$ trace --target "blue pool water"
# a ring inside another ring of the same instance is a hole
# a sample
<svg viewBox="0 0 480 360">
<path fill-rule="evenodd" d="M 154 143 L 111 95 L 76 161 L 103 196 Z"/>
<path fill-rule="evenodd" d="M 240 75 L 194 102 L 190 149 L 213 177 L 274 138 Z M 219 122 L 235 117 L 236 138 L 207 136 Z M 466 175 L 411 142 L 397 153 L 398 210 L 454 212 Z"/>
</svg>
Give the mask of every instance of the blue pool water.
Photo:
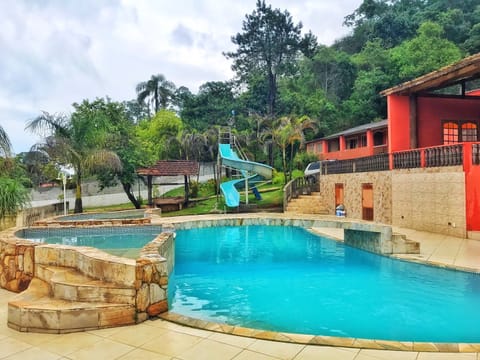
<svg viewBox="0 0 480 360">
<path fill-rule="evenodd" d="M 301 228 L 276 226 L 229 227 L 205 228 L 177 231 L 175 267 L 169 281 L 169 303 L 171 311 L 205 320 L 267 330 L 332 336 L 424 342 L 480 342 L 480 275 L 442 269 L 387 258 L 346 246 L 341 243 L 314 235 Z"/>
<path fill-rule="evenodd" d="M 16 234 L 19 237 L 42 243 L 70 245 L 77 246 L 91 246 L 119 256 L 124 256 L 136 258 L 141 248 L 146 244 L 154 239 L 162 231 L 160 226 L 126 226 L 122 227 L 75 228 L 68 228 L 24 229 Z"/>
</svg>

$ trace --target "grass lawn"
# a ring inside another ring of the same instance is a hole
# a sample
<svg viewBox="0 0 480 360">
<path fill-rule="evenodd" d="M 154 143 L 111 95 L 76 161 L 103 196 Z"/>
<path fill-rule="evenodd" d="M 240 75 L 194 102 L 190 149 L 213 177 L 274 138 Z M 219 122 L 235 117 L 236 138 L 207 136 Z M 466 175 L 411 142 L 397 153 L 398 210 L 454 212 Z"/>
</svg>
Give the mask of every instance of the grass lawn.
<svg viewBox="0 0 480 360">
<path fill-rule="evenodd" d="M 169 216 L 194 215 L 206 214 L 214 212 L 236 211 L 236 209 L 225 208 L 224 200 L 222 195 L 215 196 L 213 187 L 205 184 L 199 184 L 198 199 L 190 199 L 192 200 L 188 208 L 185 208 L 179 211 L 175 211 L 163 213 L 162 216 L 168 217 Z M 257 209 L 265 209 L 265 210 L 282 207 L 283 199 L 283 193 L 282 188 L 277 185 L 267 184 L 257 187 L 263 199 L 257 200 L 252 192 L 249 192 L 249 204 L 255 204 Z M 85 208 L 85 212 L 104 212 L 126 210 L 130 210 L 134 209 L 133 204 L 129 203 L 107 206 Z M 184 196 L 184 188 L 182 186 L 164 194 L 163 197 Z M 245 203 L 244 192 L 241 192 L 241 203 Z"/>
<path fill-rule="evenodd" d="M 236 211 L 236 209 L 226 208 L 222 194 L 218 196 L 212 195 L 210 196 L 199 200 L 194 199 L 188 208 L 177 211 L 162 213 L 162 216 L 168 217 L 169 216 L 194 215 L 206 214 L 214 212 Z M 258 209 L 272 209 L 281 207 L 283 203 L 283 189 L 275 185 L 268 184 L 261 186 L 258 188 L 262 198 L 261 200 L 257 200 L 252 192 L 249 192 L 249 204 L 256 204 Z M 183 195 L 183 187 L 180 194 L 177 189 L 173 190 L 172 193 L 168 192 L 164 196 L 176 196 Z M 244 192 L 240 193 L 241 204 L 245 202 Z"/>
</svg>

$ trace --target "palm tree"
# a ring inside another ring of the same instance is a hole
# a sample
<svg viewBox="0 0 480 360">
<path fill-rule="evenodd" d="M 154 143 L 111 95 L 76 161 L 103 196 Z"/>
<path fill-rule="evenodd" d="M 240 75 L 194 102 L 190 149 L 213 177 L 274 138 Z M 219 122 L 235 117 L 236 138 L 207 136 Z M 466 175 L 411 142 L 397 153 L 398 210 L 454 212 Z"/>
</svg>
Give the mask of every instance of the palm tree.
<svg viewBox="0 0 480 360">
<path fill-rule="evenodd" d="M 307 129 L 316 130 L 316 122 L 305 116 L 298 118 L 285 116 L 278 119 L 274 124 L 269 133 L 264 133 L 264 136 L 269 136 L 274 143 L 280 147 L 282 154 L 282 164 L 284 173 L 287 174 L 287 169 L 291 169 L 288 178 L 285 175 L 285 182 L 287 183 L 291 178 L 291 172 L 292 168 L 291 165 L 293 158 L 295 144 L 299 142 L 299 149 L 303 148 L 305 144 L 305 132 Z M 290 166 L 287 166 L 287 147 L 290 146 Z"/>
<path fill-rule="evenodd" d="M 34 132 L 41 133 L 45 130 L 49 131 L 53 134 L 45 138 L 45 142 L 35 145 L 35 150 L 44 152 L 53 160 L 62 165 L 70 165 L 74 168 L 76 182 L 75 213 L 83 212 L 82 199 L 82 192 L 81 188 L 83 175 L 89 172 L 101 171 L 106 169 L 115 171 L 119 171 L 122 168 L 120 158 L 113 152 L 102 149 L 101 134 L 101 130 L 97 127 L 102 123 L 88 116 L 83 116 L 77 113 L 76 116 L 69 117 L 63 114 L 50 114 L 46 112 L 42 112 L 42 114 L 27 123 L 26 128 Z"/>
<path fill-rule="evenodd" d="M 137 101 L 140 103 L 144 103 L 147 98 L 150 98 L 151 105 L 153 108 L 155 114 L 161 109 L 166 109 L 169 103 L 173 99 L 175 91 L 175 85 L 171 82 L 166 80 L 165 76 L 161 74 L 153 75 L 148 81 L 139 83 L 136 87 L 137 97 Z"/>
<path fill-rule="evenodd" d="M 4 129 L 0 126 L 0 155 L 2 154 L 7 157 L 8 156 L 10 155 L 11 149 L 11 144 L 7 134 Z"/>
</svg>

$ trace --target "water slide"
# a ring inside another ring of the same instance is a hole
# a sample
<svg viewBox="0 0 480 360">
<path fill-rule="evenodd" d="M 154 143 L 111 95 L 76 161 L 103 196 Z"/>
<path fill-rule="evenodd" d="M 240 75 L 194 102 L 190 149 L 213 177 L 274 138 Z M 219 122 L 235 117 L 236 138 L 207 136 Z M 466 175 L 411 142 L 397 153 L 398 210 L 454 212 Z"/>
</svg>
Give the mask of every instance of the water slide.
<svg viewBox="0 0 480 360">
<path fill-rule="evenodd" d="M 231 148 L 230 144 L 219 144 L 219 154 L 223 165 L 240 171 L 244 177 L 242 178 L 233 180 L 220 184 L 220 188 L 224 196 L 227 207 L 238 207 L 240 202 L 240 194 L 236 187 L 242 185 L 247 181 L 259 175 L 266 179 L 271 179 L 273 174 L 273 168 L 264 164 L 241 159 L 239 157 L 235 151 Z"/>
</svg>

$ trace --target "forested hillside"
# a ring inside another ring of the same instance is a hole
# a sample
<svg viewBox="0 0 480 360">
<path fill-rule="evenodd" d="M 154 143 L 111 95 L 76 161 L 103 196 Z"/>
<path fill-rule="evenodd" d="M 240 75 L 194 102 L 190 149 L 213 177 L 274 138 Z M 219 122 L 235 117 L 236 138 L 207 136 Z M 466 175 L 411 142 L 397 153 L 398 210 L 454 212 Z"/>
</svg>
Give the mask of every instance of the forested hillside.
<svg viewBox="0 0 480 360">
<path fill-rule="evenodd" d="M 322 136 L 348 127 L 386 118 L 386 101 L 379 95 L 380 91 L 443 66 L 480 51 L 480 0 L 365 0 L 353 14 L 346 14 L 344 25 L 352 29 L 349 35 L 336 41 L 331 47 L 316 43 L 315 35 L 302 30 L 302 36 L 288 13 L 288 9 L 273 9 L 261 2 L 257 3 L 257 9 L 251 14 L 247 14 L 243 29 L 231 39 L 239 48 L 236 54 L 225 54 L 234 61 L 233 68 L 239 76 L 227 82 L 210 82 L 203 85 L 195 96 L 184 89 L 178 92 L 180 116 L 187 126 L 203 131 L 212 125 L 225 125 L 231 116 L 231 111 L 235 110 L 235 123 L 238 130 L 256 130 L 269 124 L 268 118 L 277 118 L 283 116 L 307 116 L 318 121 L 317 132 L 308 136 Z M 297 53 L 286 53 L 282 65 L 268 64 L 268 56 L 275 61 L 275 55 L 282 51 L 279 41 L 285 34 L 289 35 L 291 47 L 284 47 Z M 277 13 L 275 26 L 258 25 L 267 18 L 268 13 Z M 264 58 L 256 53 L 262 46 L 271 47 Z M 272 80 L 269 65 L 276 73 L 276 78 Z M 280 14 L 286 15 L 289 21 L 282 22 Z M 262 44 L 258 39 L 272 39 Z M 276 94 L 272 95 L 272 86 L 276 86 Z M 270 103 L 273 95 L 276 102 Z"/>
</svg>

